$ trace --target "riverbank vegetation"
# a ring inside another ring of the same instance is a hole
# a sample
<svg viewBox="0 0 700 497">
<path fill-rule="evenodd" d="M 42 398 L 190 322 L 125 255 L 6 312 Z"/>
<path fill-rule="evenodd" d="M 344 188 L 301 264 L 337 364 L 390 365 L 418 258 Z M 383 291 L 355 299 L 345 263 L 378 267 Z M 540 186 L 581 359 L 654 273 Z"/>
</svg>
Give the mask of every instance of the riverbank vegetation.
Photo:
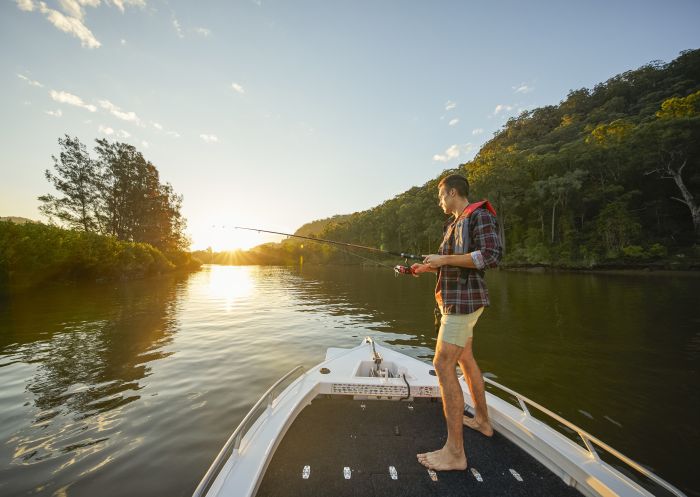
<svg viewBox="0 0 700 497">
<path fill-rule="evenodd" d="M 13 222 L 13 218 L 0 222 L 0 294 L 25 289 L 43 282 L 86 279 L 99 280 L 124 279 L 197 268 L 201 264 L 189 254 L 189 240 L 185 234 L 186 221 L 181 214 L 182 197 L 174 192 L 172 185 L 161 182 L 157 168 L 130 144 L 97 139 L 94 158 L 79 139 L 66 135 L 59 139 L 60 154 L 52 157 L 54 168 L 44 172 L 55 191 L 39 197 L 41 211 L 53 225 L 29 222 Z"/>
<path fill-rule="evenodd" d="M 139 278 L 180 270 L 194 270 L 201 264 L 187 252 L 178 251 L 165 253 L 149 244 L 140 242 L 119 241 L 115 237 L 77 230 L 70 230 L 38 223 L 17 224 L 10 221 L 0 221 L 0 294 L 12 293 L 50 282 L 84 281 L 108 281 Z"/>
<path fill-rule="evenodd" d="M 573 89 L 561 103 L 527 110 L 509 120 L 480 150 L 474 159 L 418 187 L 413 188 L 373 208 L 336 219 L 320 220 L 308 225 L 322 228 L 304 231 L 319 237 L 415 253 L 434 253 L 441 238 L 444 215 L 437 206 L 436 194 L 439 178 L 454 171 L 468 176 L 471 186 L 470 201 L 488 198 L 497 209 L 504 248 L 504 265 L 518 266 L 537 265 L 584 268 L 653 265 L 668 268 L 698 268 L 700 259 L 700 50 L 687 50 L 670 63 L 655 62 L 615 76 L 593 88 Z M 257 247 L 256 251 L 272 258 L 297 262 L 303 243 L 289 240 L 278 246 Z M 344 252 L 305 244 L 306 260 L 349 260 Z"/>
</svg>

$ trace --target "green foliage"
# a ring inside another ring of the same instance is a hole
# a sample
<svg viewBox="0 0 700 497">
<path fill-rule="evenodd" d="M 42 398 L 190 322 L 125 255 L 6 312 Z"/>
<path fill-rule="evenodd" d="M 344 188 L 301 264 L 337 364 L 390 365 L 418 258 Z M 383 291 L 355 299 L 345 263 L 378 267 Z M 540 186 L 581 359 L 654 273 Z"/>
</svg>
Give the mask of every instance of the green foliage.
<svg viewBox="0 0 700 497">
<path fill-rule="evenodd" d="M 632 259 L 642 259 L 646 257 L 644 250 L 641 246 L 637 245 L 627 246 L 622 248 L 622 252 L 625 257 Z"/>
<path fill-rule="evenodd" d="M 147 243 L 165 251 L 175 252 L 187 250 L 189 241 L 184 234 L 186 222 L 181 213 L 182 197 L 174 192 L 171 184 L 161 183 L 157 168 L 130 144 L 117 142 L 111 143 L 105 139 L 96 140 L 96 158 L 92 158 L 83 144 L 78 139 L 67 136 L 58 140 L 62 150 L 58 158 L 52 156 L 55 172 L 46 171 L 45 176 L 59 195 L 49 194 L 40 196 L 41 212 L 51 220 L 56 220 L 67 227 L 116 237 L 118 240 Z"/>
<path fill-rule="evenodd" d="M 692 258 L 692 248 L 700 245 L 700 66 L 700 50 L 687 50 L 669 64 L 655 62 L 618 75 L 592 88 L 573 89 L 561 103 L 528 110 L 510 119 L 481 149 L 474 159 L 440 176 L 457 172 L 467 176 L 471 186 L 470 201 L 488 198 L 497 210 L 505 264 L 546 264 L 589 267 L 624 261 L 650 260 L 687 253 Z M 438 177 L 365 211 L 313 222 L 303 228 L 320 237 L 394 250 L 434 254 L 441 240 L 444 217 L 436 202 Z M 299 254 L 271 244 L 237 256 L 241 260 L 274 260 L 278 263 L 294 262 Z M 314 248 L 304 243 L 305 260 L 349 262 L 358 260 L 344 252 L 328 247 Z"/>
<path fill-rule="evenodd" d="M 648 255 L 653 258 L 667 257 L 668 251 L 666 247 L 658 243 L 654 243 L 648 250 Z"/>
<path fill-rule="evenodd" d="M 662 103 L 661 108 L 656 114 L 657 118 L 664 119 L 687 118 L 695 116 L 700 112 L 700 91 L 698 91 L 682 98 L 678 97 L 672 97 L 666 100 Z"/>
<path fill-rule="evenodd" d="M 58 139 L 59 144 L 62 148 L 59 158 L 52 156 L 56 175 L 47 169 L 44 176 L 62 196 L 57 197 L 51 194 L 42 195 L 38 199 L 43 203 L 39 210 L 49 218 L 56 218 L 69 227 L 86 231 L 95 231 L 98 226 L 98 198 L 99 168 L 97 162 L 91 159 L 84 145 L 78 139 L 67 136 Z"/>
<path fill-rule="evenodd" d="M 700 217 L 697 205 L 700 188 L 700 117 L 696 114 L 700 90 L 700 50 L 686 51 L 669 64 L 653 63 L 617 76 L 590 89 L 573 90 L 559 106 L 547 106 L 527 111 L 512 119 L 484 145 L 473 160 L 455 170 L 468 176 L 471 186 L 470 201 L 488 198 L 497 210 L 505 251 L 504 264 L 545 264 L 591 266 L 623 258 L 640 260 L 633 247 L 643 241 L 657 248 L 643 251 L 644 257 L 665 257 L 670 252 L 679 252 L 697 242 L 697 221 Z M 436 206 L 437 178 L 420 187 L 412 189 L 370 210 L 353 214 L 342 222 L 329 224 L 322 235 L 327 238 L 424 253 L 435 252 L 440 239 L 443 215 Z"/>
<path fill-rule="evenodd" d="M 188 254 L 173 252 L 166 255 L 156 248 L 144 243 L 120 241 L 111 236 L 105 236 L 79 230 L 67 230 L 38 223 L 17 224 L 0 220 L 0 294 L 25 289 L 48 281 L 83 280 L 104 280 L 127 279 L 160 274 L 179 269 L 194 269 L 199 263 Z"/>
</svg>

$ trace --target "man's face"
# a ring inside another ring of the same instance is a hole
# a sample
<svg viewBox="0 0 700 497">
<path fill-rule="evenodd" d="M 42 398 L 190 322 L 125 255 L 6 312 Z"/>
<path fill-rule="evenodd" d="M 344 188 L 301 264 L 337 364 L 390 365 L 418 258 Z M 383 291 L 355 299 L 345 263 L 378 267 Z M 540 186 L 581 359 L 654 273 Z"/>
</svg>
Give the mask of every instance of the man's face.
<svg viewBox="0 0 700 497">
<path fill-rule="evenodd" d="M 440 206 L 446 214 L 452 212 L 452 205 L 456 192 L 454 189 L 448 189 L 444 186 L 439 187 L 438 194 L 439 204 Z"/>
</svg>

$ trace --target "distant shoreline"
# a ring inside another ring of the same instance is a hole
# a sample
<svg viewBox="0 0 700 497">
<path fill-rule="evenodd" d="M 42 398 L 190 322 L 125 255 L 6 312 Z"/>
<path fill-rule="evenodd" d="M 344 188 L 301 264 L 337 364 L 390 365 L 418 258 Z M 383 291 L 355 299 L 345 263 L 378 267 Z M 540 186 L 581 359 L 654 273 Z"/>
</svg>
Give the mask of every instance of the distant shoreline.
<svg viewBox="0 0 700 497">
<path fill-rule="evenodd" d="M 503 264 L 498 267 L 499 270 L 514 272 L 541 273 L 570 272 L 578 273 L 611 274 L 666 275 L 677 275 L 700 276 L 700 266 L 693 265 L 686 267 L 673 269 L 666 266 L 660 267 L 655 267 L 651 265 L 636 265 L 632 266 L 616 265 L 588 267 L 571 267 L 536 264 Z M 378 261 L 374 263 L 348 264 L 336 263 L 324 263 L 307 262 L 303 264 L 312 266 L 379 267 L 393 264 L 397 261 Z M 203 266 L 209 265 L 226 266 L 283 266 L 290 267 L 299 265 L 297 264 L 262 264 L 258 263 L 246 264 L 230 264 L 204 263 Z"/>
<path fill-rule="evenodd" d="M 677 275 L 700 276 L 700 267 L 687 267 L 674 269 L 666 267 L 643 266 L 643 265 L 632 267 L 617 266 L 605 267 L 594 267 L 590 268 L 582 267 L 565 267 L 541 265 L 515 265 L 511 266 L 505 265 L 499 268 L 506 271 L 519 272 L 540 273 L 551 272 L 571 272 L 582 273 L 605 274 L 620 274 L 659 275 Z"/>
</svg>

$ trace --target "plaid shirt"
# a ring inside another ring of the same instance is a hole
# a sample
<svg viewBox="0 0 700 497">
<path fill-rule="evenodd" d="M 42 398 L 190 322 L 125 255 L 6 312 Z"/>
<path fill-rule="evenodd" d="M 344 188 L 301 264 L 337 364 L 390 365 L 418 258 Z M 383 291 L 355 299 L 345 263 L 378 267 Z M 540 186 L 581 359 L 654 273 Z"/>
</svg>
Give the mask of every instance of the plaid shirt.
<svg viewBox="0 0 700 497">
<path fill-rule="evenodd" d="M 452 215 L 443 226 L 444 237 L 437 254 L 444 255 L 471 253 L 477 269 L 448 266 L 443 266 L 438 269 L 435 293 L 437 304 L 443 314 L 469 314 L 482 307 L 489 306 L 489 297 L 482 269 L 496 267 L 501 259 L 502 251 L 496 217 L 485 208 L 479 208 L 468 217 L 462 215 L 456 219 Z"/>
</svg>

